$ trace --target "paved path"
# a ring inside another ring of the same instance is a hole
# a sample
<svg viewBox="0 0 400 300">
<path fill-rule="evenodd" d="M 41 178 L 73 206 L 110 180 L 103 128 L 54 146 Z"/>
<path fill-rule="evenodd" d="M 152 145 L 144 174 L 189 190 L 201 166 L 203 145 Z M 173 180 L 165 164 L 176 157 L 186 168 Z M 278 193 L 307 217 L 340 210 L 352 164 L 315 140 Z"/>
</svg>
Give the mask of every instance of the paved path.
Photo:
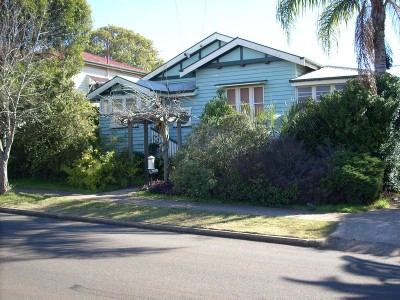
<svg viewBox="0 0 400 300">
<path fill-rule="evenodd" d="M 286 209 L 280 209 L 251 206 L 223 204 L 217 204 L 194 202 L 133 197 L 132 194 L 137 189 L 128 189 L 96 194 L 80 194 L 60 191 L 56 191 L 25 189 L 16 190 L 34 193 L 39 193 L 54 196 L 61 196 L 75 199 L 103 201 L 111 201 L 121 203 L 127 203 L 136 205 L 170 207 L 215 212 L 222 212 L 240 214 L 272 216 L 283 216 L 326 221 L 338 221 L 339 225 L 337 229 L 331 236 L 330 248 L 361 253 L 367 253 L 377 255 L 400 256 L 400 209 L 381 210 L 358 214 L 334 213 L 323 213 Z"/>
<path fill-rule="evenodd" d="M 73 199 L 116 202 L 120 203 L 147 206 L 167 207 L 188 209 L 197 211 L 218 212 L 238 214 L 256 215 L 265 216 L 282 216 L 325 221 L 340 221 L 350 214 L 342 213 L 323 213 L 300 210 L 287 209 L 271 208 L 256 206 L 225 204 L 218 204 L 199 202 L 158 199 L 131 196 L 133 195 L 131 194 L 138 189 L 128 189 L 102 193 L 94 194 L 81 194 L 58 191 L 53 191 L 30 189 L 18 189 L 18 191 L 23 191 L 33 193 L 39 193 L 51 196 L 61 196 Z"/>
</svg>

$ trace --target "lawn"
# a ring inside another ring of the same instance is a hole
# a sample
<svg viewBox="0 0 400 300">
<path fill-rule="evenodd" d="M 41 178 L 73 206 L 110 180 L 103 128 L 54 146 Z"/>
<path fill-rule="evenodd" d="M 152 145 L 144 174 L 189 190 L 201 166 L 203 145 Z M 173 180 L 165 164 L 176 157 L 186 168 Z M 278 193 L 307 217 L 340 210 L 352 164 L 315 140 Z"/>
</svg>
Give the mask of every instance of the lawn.
<svg viewBox="0 0 400 300">
<path fill-rule="evenodd" d="M 10 194 L 0 196 L 0 206 L 2 207 L 26 209 L 58 213 L 75 216 L 96 217 L 117 220 L 174 225 L 181 226 L 252 233 L 309 239 L 318 239 L 326 237 L 333 231 L 337 223 L 333 222 L 308 220 L 286 217 L 272 217 L 219 213 L 214 213 L 173 208 L 140 206 L 129 204 L 123 204 L 112 202 L 108 202 L 80 200 L 74 200 L 57 197 L 49 197 L 41 195 L 35 195 L 24 193 L 8 193 Z"/>
</svg>

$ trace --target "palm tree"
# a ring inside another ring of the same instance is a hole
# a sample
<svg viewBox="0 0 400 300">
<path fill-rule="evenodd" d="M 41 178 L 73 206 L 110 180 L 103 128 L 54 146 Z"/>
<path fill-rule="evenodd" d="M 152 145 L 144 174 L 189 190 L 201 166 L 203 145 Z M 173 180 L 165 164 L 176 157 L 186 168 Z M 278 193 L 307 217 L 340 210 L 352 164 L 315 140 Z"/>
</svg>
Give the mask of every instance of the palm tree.
<svg viewBox="0 0 400 300">
<path fill-rule="evenodd" d="M 298 15 L 303 14 L 306 9 L 319 8 L 323 8 L 322 14 L 320 14 L 317 24 L 317 33 L 323 48 L 328 55 L 333 45 L 338 43 L 340 24 L 351 22 L 356 15 L 356 20 L 354 44 L 359 69 L 378 74 L 382 74 L 386 72 L 387 66 L 387 57 L 389 53 L 385 44 L 385 27 L 386 15 L 390 15 L 393 20 L 393 25 L 397 30 L 400 23 L 400 0 L 280 0 L 277 5 L 277 18 L 286 34 L 290 39 L 290 34 Z"/>
</svg>

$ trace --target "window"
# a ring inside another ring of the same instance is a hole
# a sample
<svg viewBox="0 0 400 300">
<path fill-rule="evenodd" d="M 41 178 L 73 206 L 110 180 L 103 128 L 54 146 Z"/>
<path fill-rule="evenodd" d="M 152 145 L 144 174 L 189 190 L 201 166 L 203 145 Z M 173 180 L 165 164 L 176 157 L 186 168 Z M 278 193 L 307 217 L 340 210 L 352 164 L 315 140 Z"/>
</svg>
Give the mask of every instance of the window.
<svg viewBox="0 0 400 300">
<path fill-rule="evenodd" d="M 320 101 L 321 99 L 321 95 L 327 94 L 335 90 L 341 91 L 345 88 L 345 84 L 339 84 L 337 85 L 328 85 L 306 86 L 298 86 L 296 92 L 297 90 L 297 101 L 301 102 L 307 100 L 308 98 L 312 98 L 316 100 L 316 101 Z"/>
<path fill-rule="evenodd" d="M 264 110 L 264 90 L 263 86 L 242 86 L 244 87 L 227 88 L 226 95 L 228 100 L 228 104 L 233 106 L 237 111 L 241 111 L 247 107 L 250 109 L 250 114 L 253 118 L 255 112 Z"/>
<path fill-rule="evenodd" d="M 298 87 L 298 101 L 304 101 L 312 97 L 312 88 L 310 87 Z"/>
<path fill-rule="evenodd" d="M 321 99 L 321 95 L 327 94 L 330 93 L 331 89 L 331 87 L 329 86 L 317 86 L 316 89 L 316 101 L 320 101 Z"/>
<path fill-rule="evenodd" d="M 335 89 L 339 91 L 342 91 L 344 89 L 345 85 L 335 85 Z"/>
<path fill-rule="evenodd" d="M 111 111 L 109 105 L 109 101 L 108 99 L 104 99 L 103 102 L 101 112 L 104 114 L 109 114 Z"/>
<path fill-rule="evenodd" d="M 137 108 L 139 108 L 141 102 L 137 103 L 136 99 L 133 98 L 132 95 L 122 95 L 120 96 L 115 96 L 119 98 L 112 98 L 102 99 L 100 105 L 100 110 L 102 114 L 111 114 L 114 112 L 122 112 L 131 111 Z M 112 118 L 111 125 L 110 123 L 111 128 L 116 128 L 123 127 L 122 125 L 118 124 L 114 118 Z"/>
</svg>

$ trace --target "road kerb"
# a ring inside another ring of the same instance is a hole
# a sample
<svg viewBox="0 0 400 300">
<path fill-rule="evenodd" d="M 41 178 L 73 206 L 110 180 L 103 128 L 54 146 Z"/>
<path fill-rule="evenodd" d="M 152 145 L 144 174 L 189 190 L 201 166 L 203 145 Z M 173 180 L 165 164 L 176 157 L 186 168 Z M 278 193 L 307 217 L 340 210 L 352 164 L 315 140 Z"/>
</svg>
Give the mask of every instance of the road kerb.
<svg viewBox="0 0 400 300">
<path fill-rule="evenodd" d="M 282 244 L 295 246 L 320 248 L 327 245 L 327 239 L 304 239 L 288 237 L 259 234 L 229 231 L 201 228 L 179 226 L 164 224 L 138 222 L 118 220 L 114 220 L 102 218 L 90 217 L 75 216 L 56 213 L 51 213 L 39 211 L 10 208 L 0 207 L 0 212 L 5 213 L 41 217 L 61 219 L 63 220 L 102 224 L 123 226 L 146 229 L 191 234 L 235 239 L 239 239 L 253 241 Z"/>
</svg>

